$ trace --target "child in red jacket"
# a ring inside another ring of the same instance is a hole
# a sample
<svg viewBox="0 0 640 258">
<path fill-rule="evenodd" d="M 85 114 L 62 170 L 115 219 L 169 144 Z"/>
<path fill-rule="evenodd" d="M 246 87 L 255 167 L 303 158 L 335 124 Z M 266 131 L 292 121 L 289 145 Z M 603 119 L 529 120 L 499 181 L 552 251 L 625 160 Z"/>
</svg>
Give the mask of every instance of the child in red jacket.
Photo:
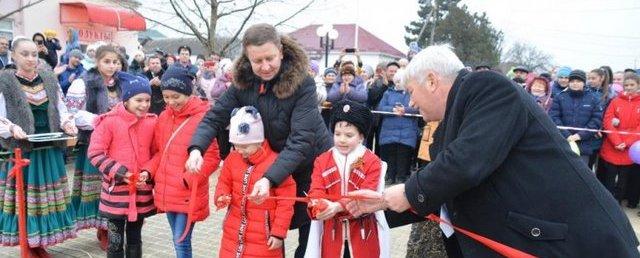
<svg viewBox="0 0 640 258">
<path fill-rule="evenodd" d="M 264 137 L 262 120 L 256 108 L 251 106 L 246 106 L 233 111 L 230 123 L 229 142 L 234 145 L 234 149 L 225 160 L 219 177 L 215 195 L 216 206 L 220 208 L 228 206 L 227 214 L 223 226 L 223 232 L 219 257 L 284 257 L 283 243 L 287 233 L 293 213 L 294 202 L 290 200 L 267 200 L 259 205 L 247 200 L 256 181 L 260 179 L 277 157 L 277 153 L 272 150 Z M 270 196 L 296 197 L 296 185 L 290 175 L 282 184 L 271 189 Z"/>
<path fill-rule="evenodd" d="M 218 167 L 220 161 L 218 147 L 215 141 L 210 146 L 204 154 L 204 163 L 200 171 L 187 171 L 184 165 L 189 155 L 187 149 L 190 141 L 198 125 L 209 108 L 209 102 L 192 95 L 193 91 L 193 78 L 187 69 L 179 66 L 172 66 L 162 75 L 162 94 L 167 105 L 160 115 L 154 131 L 154 139 L 155 145 L 158 150 L 146 170 L 151 172 L 154 183 L 154 202 L 158 210 L 166 213 L 172 233 L 175 252 L 177 258 L 183 258 L 192 257 L 191 236 L 195 222 L 205 220 L 209 214 L 209 177 Z"/>
<path fill-rule="evenodd" d="M 141 168 L 151 159 L 153 134 L 149 133 L 153 131 L 156 121 L 156 115 L 147 113 L 150 105 L 151 91 L 148 79 L 120 72 L 117 76 L 121 85 L 123 102 L 119 103 L 110 111 L 97 118 L 88 150 L 88 156 L 91 162 L 102 174 L 102 188 L 100 198 L 99 211 L 101 216 L 108 218 L 108 238 L 107 257 L 124 257 L 123 245 L 124 241 L 126 223 L 126 257 L 142 257 L 141 236 L 141 230 L 144 218 L 155 214 L 152 192 L 153 186 L 145 183 L 149 177 L 149 172 L 140 173 Z"/>
<path fill-rule="evenodd" d="M 597 176 L 604 186 L 620 201 L 626 198 L 628 207 L 635 208 L 638 204 L 640 196 L 640 167 L 632 161 L 629 155 L 629 147 L 640 139 L 637 135 L 618 134 L 617 131 L 636 132 L 640 132 L 640 76 L 633 74 L 629 74 L 623 79 L 624 87 L 624 92 L 613 99 L 607 108 L 603 121 L 603 125 L 604 129 L 613 131 L 613 133 L 608 134 L 601 149 L 600 154 L 604 169 L 602 171 L 598 171 Z"/>
<path fill-rule="evenodd" d="M 368 108 L 360 104 L 350 101 L 341 101 L 332 107 L 331 116 L 331 126 L 334 136 L 334 147 L 316 158 L 313 171 L 309 195 L 312 198 L 320 196 L 342 196 L 351 191 L 366 189 L 377 191 L 382 190 L 381 170 L 382 162 L 374 153 L 366 148 L 363 143 L 370 128 L 372 114 Z M 328 257 L 345 257 L 370 258 L 389 257 L 388 234 L 388 228 L 383 212 L 365 215 L 357 218 L 351 216 L 344 207 L 349 200 L 345 199 L 335 202 L 320 198 L 311 200 L 310 209 L 315 205 L 327 207 L 317 214 L 311 213 L 313 220 L 305 257 L 313 258 Z M 324 201 L 324 205 L 318 204 Z"/>
</svg>

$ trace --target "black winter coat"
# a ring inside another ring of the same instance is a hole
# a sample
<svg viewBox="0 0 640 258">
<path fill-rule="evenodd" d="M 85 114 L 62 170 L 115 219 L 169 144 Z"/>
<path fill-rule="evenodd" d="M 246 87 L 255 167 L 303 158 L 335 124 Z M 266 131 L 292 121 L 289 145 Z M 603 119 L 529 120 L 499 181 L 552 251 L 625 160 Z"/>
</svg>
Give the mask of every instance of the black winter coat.
<svg viewBox="0 0 640 258">
<path fill-rule="evenodd" d="M 162 89 L 161 86 L 157 86 L 151 85 L 152 92 L 150 109 L 149 111 L 157 115 L 159 115 L 163 110 L 164 112 L 166 104 L 164 101 L 162 93 Z M 159 73 L 155 74 L 152 73 L 150 69 L 144 73 L 144 74 L 147 79 L 151 80 L 155 77 L 161 78 L 164 73 L 164 70 L 160 70 Z"/>
<path fill-rule="evenodd" d="M 436 131 L 433 161 L 409 178 L 405 186 L 406 195 L 412 207 L 420 214 L 438 213 L 442 205 L 446 203 L 452 223 L 518 249 L 540 257 L 640 257 L 637 247 L 638 242 L 629 221 L 614 198 L 600 183 L 578 156 L 573 154 L 567 142 L 555 125 L 523 89 L 497 73 L 484 71 L 466 74 L 461 72 L 448 96 L 445 117 Z M 457 240 L 465 257 L 495 257 L 499 255 L 469 238 L 458 235 Z"/>
<path fill-rule="evenodd" d="M 307 58 L 303 50 L 293 40 L 283 36 L 283 59 L 279 74 L 269 82 L 261 82 L 253 73 L 248 59 L 243 55 L 234 68 L 234 85 L 225 92 L 206 115 L 198 127 L 192 139 L 190 150 L 195 149 L 206 150 L 218 133 L 223 133 L 230 122 L 230 115 L 233 109 L 248 105 L 256 107 L 261 115 L 264 126 L 265 138 L 273 149 L 279 153 L 278 157 L 265 174 L 274 187 L 282 183 L 287 176 L 292 175 L 297 185 L 297 196 L 303 196 L 309 189 L 314 159 L 333 145 L 332 138 L 323 122 L 317 104 L 315 80 L 307 75 Z M 292 220 L 291 228 L 297 228 L 309 222 L 305 204 L 296 203 Z M 266 91 L 261 94 L 258 88 L 264 83 Z"/>
</svg>

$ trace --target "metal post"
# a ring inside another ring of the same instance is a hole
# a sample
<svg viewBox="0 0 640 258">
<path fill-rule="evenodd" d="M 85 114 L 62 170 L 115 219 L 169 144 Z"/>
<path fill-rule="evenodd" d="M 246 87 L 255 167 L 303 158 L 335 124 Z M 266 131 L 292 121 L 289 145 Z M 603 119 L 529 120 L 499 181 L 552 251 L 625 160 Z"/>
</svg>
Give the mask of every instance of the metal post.
<svg viewBox="0 0 640 258">
<path fill-rule="evenodd" d="M 328 68 L 328 64 L 329 48 L 329 33 L 327 32 L 325 36 L 325 68 Z"/>
</svg>

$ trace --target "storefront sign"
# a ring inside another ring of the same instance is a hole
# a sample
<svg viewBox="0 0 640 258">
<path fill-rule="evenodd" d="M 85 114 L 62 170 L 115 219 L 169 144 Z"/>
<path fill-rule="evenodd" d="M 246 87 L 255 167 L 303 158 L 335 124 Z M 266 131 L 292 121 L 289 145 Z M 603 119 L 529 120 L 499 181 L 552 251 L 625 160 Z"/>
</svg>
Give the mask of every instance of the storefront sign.
<svg viewBox="0 0 640 258">
<path fill-rule="evenodd" d="M 110 31 L 101 31 L 93 29 L 77 28 L 79 35 L 79 40 L 82 42 L 94 42 L 99 41 L 112 42 L 114 38 L 114 32 Z"/>
</svg>

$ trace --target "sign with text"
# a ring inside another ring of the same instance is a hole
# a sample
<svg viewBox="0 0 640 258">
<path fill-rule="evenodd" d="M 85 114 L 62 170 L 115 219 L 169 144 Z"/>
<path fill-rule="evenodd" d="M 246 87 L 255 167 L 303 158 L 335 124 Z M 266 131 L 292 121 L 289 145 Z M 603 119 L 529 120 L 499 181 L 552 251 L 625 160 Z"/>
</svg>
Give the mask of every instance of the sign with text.
<svg viewBox="0 0 640 258">
<path fill-rule="evenodd" d="M 78 31 L 79 36 L 79 40 L 82 42 L 98 42 L 96 41 L 112 42 L 114 38 L 114 32 L 112 31 L 104 31 L 93 29 L 80 28 L 76 28 Z"/>
</svg>

